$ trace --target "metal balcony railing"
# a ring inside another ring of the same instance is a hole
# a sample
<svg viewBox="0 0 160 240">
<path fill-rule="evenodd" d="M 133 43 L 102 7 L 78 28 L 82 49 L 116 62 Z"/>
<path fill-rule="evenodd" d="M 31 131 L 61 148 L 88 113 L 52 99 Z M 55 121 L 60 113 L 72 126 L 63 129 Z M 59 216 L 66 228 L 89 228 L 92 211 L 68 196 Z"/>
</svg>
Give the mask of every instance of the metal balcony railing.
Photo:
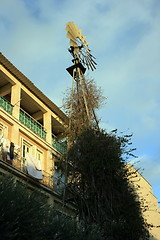
<svg viewBox="0 0 160 240">
<path fill-rule="evenodd" d="M 46 135 L 47 133 L 42 125 L 26 112 L 21 108 L 20 111 L 19 117 L 19 121 L 23 124 L 33 132 L 39 136 L 43 139 L 46 140 Z M 52 138 L 52 146 L 56 148 L 56 150 L 63 154 L 66 152 L 67 148 L 67 143 L 65 142 L 61 142 L 57 140 L 56 136 L 53 135 Z M 3 97 L 1 95 L 0 98 L 0 107 L 1 107 L 10 114 L 12 115 L 13 107 L 13 105 Z"/>
<path fill-rule="evenodd" d="M 53 186 L 54 191 L 60 194 L 62 194 L 64 192 L 65 188 L 65 182 L 61 181 L 61 179 L 56 177 L 54 177 L 54 181 Z"/>
<path fill-rule="evenodd" d="M 57 140 L 55 136 L 53 134 L 52 139 L 52 146 L 56 148 L 56 150 L 63 154 L 66 153 L 67 149 L 67 144 L 65 140 L 65 142 L 61 142 Z"/>
<path fill-rule="evenodd" d="M 43 139 L 46 140 L 46 131 L 45 131 L 43 126 L 37 121 L 22 109 L 20 109 L 19 121 L 27 127 L 32 131 Z"/>
<path fill-rule="evenodd" d="M 1 95 L 0 98 L 0 107 L 1 107 L 7 112 L 12 115 L 13 107 L 13 105 L 3 97 Z"/>
<path fill-rule="evenodd" d="M 56 192 L 56 193 L 61 194 L 62 194 L 65 188 L 65 183 L 59 178 L 58 178 L 43 170 L 42 171 L 43 178 L 42 180 L 34 179 L 35 181 L 39 182 L 44 185 L 50 188 Z M 13 161 L 7 161 L 3 159 L 3 152 L 1 146 L 0 149 L 0 160 L 4 161 L 5 162 L 12 164 L 10 165 L 24 173 L 30 175 L 27 172 L 26 164 L 26 160 L 18 155 L 17 155 Z"/>
<path fill-rule="evenodd" d="M 47 172 L 43 170 L 42 171 L 43 179 L 39 181 L 41 182 L 41 183 L 47 186 L 52 189 L 53 189 L 53 177 L 54 179 L 53 175 L 52 175 Z"/>
</svg>

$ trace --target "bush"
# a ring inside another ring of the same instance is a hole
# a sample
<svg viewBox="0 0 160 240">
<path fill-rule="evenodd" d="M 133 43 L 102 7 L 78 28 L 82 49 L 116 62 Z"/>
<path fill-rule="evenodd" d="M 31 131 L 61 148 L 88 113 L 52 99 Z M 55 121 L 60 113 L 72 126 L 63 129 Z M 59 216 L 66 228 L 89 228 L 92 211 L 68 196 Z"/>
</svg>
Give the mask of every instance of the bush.
<svg viewBox="0 0 160 240">
<path fill-rule="evenodd" d="M 19 182 L 13 177 L 9 176 L 1 176 L 0 179 L 0 240 L 37 240 L 96 240 L 100 240 L 99 235 L 92 228 L 86 236 L 81 225 L 76 221 L 67 216 L 60 213 L 46 203 L 46 199 L 40 192 L 34 191 L 29 191 L 26 185 Z"/>
</svg>

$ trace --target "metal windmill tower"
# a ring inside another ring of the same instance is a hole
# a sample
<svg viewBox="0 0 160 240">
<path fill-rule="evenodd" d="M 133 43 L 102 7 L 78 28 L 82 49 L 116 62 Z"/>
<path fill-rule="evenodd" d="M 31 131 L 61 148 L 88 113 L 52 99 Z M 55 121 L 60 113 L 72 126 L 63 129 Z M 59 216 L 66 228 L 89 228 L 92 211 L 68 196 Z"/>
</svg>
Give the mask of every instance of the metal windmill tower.
<svg viewBox="0 0 160 240">
<path fill-rule="evenodd" d="M 82 30 L 78 29 L 78 26 L 76 25 L 72 22 L 68 22 L 66 25 L 67 36 L 70 40 L 70 47 L 68 50 L 72 56 L 73 58 L 72 63 L 73 61 L 73 65 L 66 69 L 72 77 L 72 99 L 70 107 L 70 121 L 69 125 L 71 126 L 72 119 L 73 103 L 75 101 L 73 92 L 74 92 L 76 88 L 77 102 L 77 106 L 79 105 L 78 103 L 81 99 L 78 99 L 79 93 L 79 89 L 83 90 L 82 91 L 84 109 L 85 109 L 88 120 L 88 122 L 90 122 L 92 117 L 98 129 L 98 122 L 94 109 L 89 103 L 89 98 L 88 96 L 89 90 L 87 86 L 84 74 L 86 70 L 86 68 L 93 71 L 97 68 L 95 66 L 97 65 L 95 61 L 94 62 L 95 57 L 91 54 L 91 49 L 87 46 L 90 44 L 85 41 L 86 37 L 82 35 Z M 78 108 L 77 111 L 79 111 Z"/>
</svg>

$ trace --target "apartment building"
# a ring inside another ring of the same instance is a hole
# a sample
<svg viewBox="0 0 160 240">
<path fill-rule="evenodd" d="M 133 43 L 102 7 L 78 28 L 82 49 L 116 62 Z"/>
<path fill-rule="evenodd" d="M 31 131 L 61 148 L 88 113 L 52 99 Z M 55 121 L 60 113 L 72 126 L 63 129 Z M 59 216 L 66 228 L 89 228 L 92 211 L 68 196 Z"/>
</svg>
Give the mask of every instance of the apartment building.
<svg viewBox="0 0 160 240">
<path fill-rule="evenodd" d="M 136 170 L 135 170 L 133 166 L 129 165 L 128 166 L 128 170 L 132 172 L 130 180 L 134 187 L 139 197 L 140 202 L 141 204 L 142 214 L 148 225 L 149 225 L 148 228 L 150 235 L 150 239 L 153 240 L 160 240 L 160 209 L 158 205 L 158 201 L 154 194 L 153 195 L 152 187 L 148 181 Z"/>
<path fill-rule="evenodd" d="M 9 172 L 22 181 L 27 182 L 32 187 L 38 188 L 46 194 L 50 202 L 60 207 L 65 204 L 62 201 L 62 195 L 65 183 L 65 176 L 58 165 L 62 155 L 66 151 L 67 145 L 63 135 L 64 129 L 67 127 L 68 119 L 64 113 L 46 96 L 24 75 L 0 52 L 0 142 L 1 146 L 0 163 L 0 172 L 6 173 Z M 66 204 L 64 211 L 73 213 L 72 207 Z"/>
</svg>

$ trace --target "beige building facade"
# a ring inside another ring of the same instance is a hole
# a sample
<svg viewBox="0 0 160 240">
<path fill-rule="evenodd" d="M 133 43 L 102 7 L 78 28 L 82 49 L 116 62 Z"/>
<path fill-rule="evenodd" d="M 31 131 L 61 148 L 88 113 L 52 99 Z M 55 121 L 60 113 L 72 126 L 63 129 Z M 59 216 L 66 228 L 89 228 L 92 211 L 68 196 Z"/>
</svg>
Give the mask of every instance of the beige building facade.
<svg viewBox="0 0 160 240">
<path fill-rule="evenodd" d="M 130 180 L 134 186 L 136 191 L 138 194 L 141 205 L 142 213 L 143 216 L 149 226 L 148 228 L 151 236 L 150 237 L 151 240 L 160 240 L 160 209 L 158 205 L 158 201 L 154 194 L 153 195 L 152 187 L 148 181 L 134 168 L 130 165 L 128 165 L 129 169 L 131 172 Z"/>
<path fill-rule="evenodd" d="M 65 176 L 59 171 L 57 171 L 56 165 L 65 151 L 67 146 L 65 141 L 62 136 L 65 128 L 68 124 L 68 120 L 65 114 L 49 99 L 25 76 L 2 54 L 0 52 L 0 134 L 1 152 L 0 159 L 1 167 L 0 165 L 1 172 L 9 171 L 9 172 L 23 180 L 29 182 L 30 186 L 38 187 L 47 194 L 49 201 L 54 203 L 57 202 L 57 205 L 65 205 L 62 201 L 62 195 L 65 183 Z M 67 211 L 73 210 L 71 206 L 66 206 Z"/>
</svg>

